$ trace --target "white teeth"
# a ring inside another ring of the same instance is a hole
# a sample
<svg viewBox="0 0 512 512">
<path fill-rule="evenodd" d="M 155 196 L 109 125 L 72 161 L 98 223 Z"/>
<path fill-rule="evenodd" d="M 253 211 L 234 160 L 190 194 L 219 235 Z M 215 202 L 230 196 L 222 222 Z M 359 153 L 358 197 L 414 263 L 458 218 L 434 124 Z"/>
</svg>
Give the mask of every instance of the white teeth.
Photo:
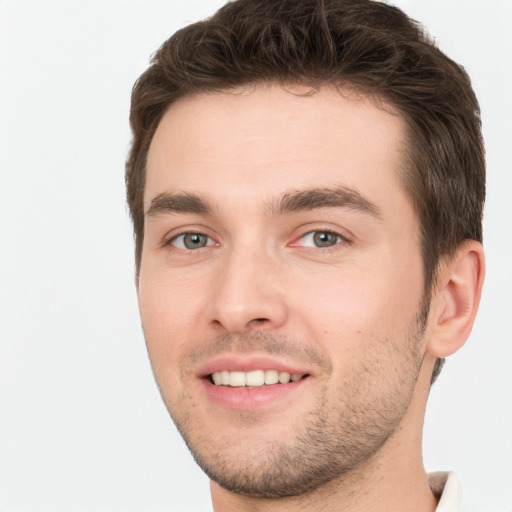
<svg viewBox="0 0 512 512">
<path fill-rule="evenodd" d="M 266 385 L 273 385 L 278 383 L 285 384 L 291 382 L 289 381 L 295 382 L 299 380 L 303 377 L 303 374 L 291 374 L 287 372 L 279 372 L 276 370 L 256 370 L 248 372 L 235 371 L 229 372 L 231 371 L 223 370 L 225 371 L 215 372 L 212 375 L 212 379 L 215 385 L 219 385 L 235 387 L 260 387 Z"/>
<path fill-rule="evenodd" d="M 270 385 L 277 384 L 279 381 L 279 376 L 278 371 L 274 370 L 269 370 L 265 371 L 265 383 L 266 385 Z"/>
<path fill-rule="evenodd" d="M 257 387 L 262 386 L 265 382 L 265 372 L 262 370 L 257 370 L 249 372 L 246 375 L 246 385 L 250 387 Z"/>
<path fill-rule="evenodd" d="M 290 374 L 286 372 L 280 372 L 279 375 L 279 382 L 283 384 L 285 384 L 289 382 L 291 378 Z"/>
<path fill-rule="evenodd" d="M 242 387 L 246 385 L 246 375 L 244 372 L 234 371 L 230 373 L 230 385 L 234 387 Z"/>
<path fill-rule="evenodd" d="M 221 373 L 221 377 L 222 385 L 229 385 L 230 383 L 230 372 L 228 371 L 223 371 L 219 373 Z"/>
</svg>

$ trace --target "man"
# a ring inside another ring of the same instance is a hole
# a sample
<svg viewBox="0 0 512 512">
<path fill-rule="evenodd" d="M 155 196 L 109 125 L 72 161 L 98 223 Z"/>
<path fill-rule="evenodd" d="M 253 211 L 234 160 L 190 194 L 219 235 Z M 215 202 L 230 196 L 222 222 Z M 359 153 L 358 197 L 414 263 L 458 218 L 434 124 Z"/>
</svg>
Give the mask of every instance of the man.
<svg viewBox="0 0 512 512">
<path fill-rule="evenodd" d="M 153 370 L 165 404 L 198 464 L 209 475 L 214 510 L 457 511 L 460 492 L 454 475 L 424 473 L 421 451 L 422 420 L 429 391 L 446 358 L 465 344 L 476 314 L 484 275 L 481 224 L 485 187 L 485 170 L 478 105 L 465 71 L 440 52 L 415 23 L 394 7 L 367 0 L 239 0 L 226 5 L 210 19 L 185 28 L 164 43 L 133 89 L 131 119 L 134 138 L 127 165 L 128 200 L 135 230 L 138 297 L 143 327 Z"/>
</svg>

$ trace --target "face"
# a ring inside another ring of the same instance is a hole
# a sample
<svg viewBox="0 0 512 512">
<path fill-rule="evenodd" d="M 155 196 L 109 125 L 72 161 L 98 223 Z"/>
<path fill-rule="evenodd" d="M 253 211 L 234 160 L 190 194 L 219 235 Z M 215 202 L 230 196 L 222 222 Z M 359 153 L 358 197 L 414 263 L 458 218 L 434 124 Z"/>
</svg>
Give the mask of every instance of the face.
<svg viewBox="0 0 512 512">
<path fill-rule="evenodd" d="M 145 230 L 139 286 L 139 304 L 150 360 L 166 406 L 196 459 L 211 478 L 226 489 L 251 496 L 272 497 L 299 495 L 356 470 L 373 459 L 400 424 L 411 400 L 424 351 L 421 318 L 423 276 L 417 221 L 399 179 L 405 129 L 401 118 L 353 93 L 324 89 L 307 96 L 275 86 L 257 87 L 233 93 L 213 93 L 188 97 L 171 106 L 158 126 L 148 155 L 145 197 Z"/>
</svg>

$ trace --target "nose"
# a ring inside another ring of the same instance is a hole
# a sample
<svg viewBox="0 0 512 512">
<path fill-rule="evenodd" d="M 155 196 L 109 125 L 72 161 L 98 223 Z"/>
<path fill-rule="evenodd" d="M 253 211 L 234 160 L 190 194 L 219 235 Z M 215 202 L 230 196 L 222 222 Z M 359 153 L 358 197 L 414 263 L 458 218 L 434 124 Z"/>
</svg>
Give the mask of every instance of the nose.
<svg viewBox="0 0 512 512">
<path fill-rule="evenodd" d="M 278 263 L 269 255 L 262 250 L 254 250 L 250 251 L 241 249 L 237 251 L 233 251 L 221 262 L 219 271 L 216 277 L 211 304 L 211 322 L 215 328 L 233 334 L 240 334 L 258 330 L 271 330 L 281 327 L 286 321 L 288 313 L 283 286 L 278 277 L 279 273 Z"/>
</svg>

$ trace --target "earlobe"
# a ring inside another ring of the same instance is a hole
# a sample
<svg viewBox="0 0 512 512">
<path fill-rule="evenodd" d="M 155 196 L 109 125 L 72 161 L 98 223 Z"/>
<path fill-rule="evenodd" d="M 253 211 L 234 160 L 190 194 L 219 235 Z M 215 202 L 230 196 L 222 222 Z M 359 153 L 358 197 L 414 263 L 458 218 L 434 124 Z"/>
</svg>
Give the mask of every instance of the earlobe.
<svg viewBox="0 0 512 512">
<path fill-rule="evenodd" d="M 440 358 L 449 356 L 462 347 L 470 334 L 478 308 L 485 272 L 485 259 L 482 245 L 476 241 L 470 240 L 463 243 L 452 258 L 441 265 L 437 286 L 432 300 L 431 315 L 431 329 L 427 349 L 433 356 Z"/>
</svg>

